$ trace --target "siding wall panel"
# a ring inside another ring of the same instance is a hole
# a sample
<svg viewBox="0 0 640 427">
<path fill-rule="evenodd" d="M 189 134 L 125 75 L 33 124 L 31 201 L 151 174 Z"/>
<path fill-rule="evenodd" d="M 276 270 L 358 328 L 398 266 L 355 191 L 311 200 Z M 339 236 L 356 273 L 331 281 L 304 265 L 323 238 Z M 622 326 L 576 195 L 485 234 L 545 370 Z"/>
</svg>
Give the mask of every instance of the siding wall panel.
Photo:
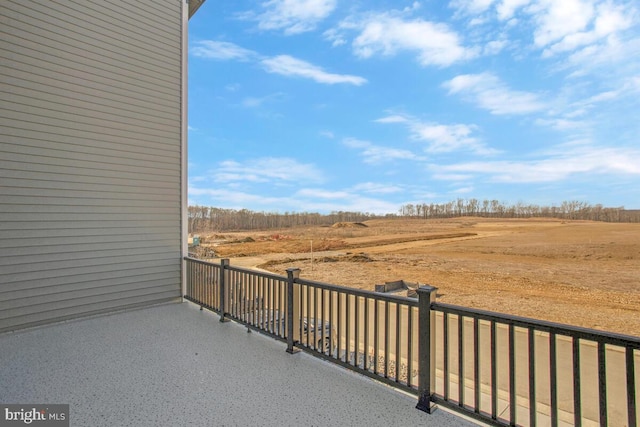
<svg viewBox="0 0 640 427">
<path fill-rule="evenodd" d="M 35 0 L 27 2 L 6 0 L 0 4 L 0 224 L 0 332 L 80 316 L 176 299 L 180 296 L 181 264 L 181 64 L 182 0 L 139 0 L 127 3 L 103 0 Z"/>
<path fill-rule="evenodd" d="M 0 59 L 5 62 L 4 66 L 15 75 L 26 73 L 32 75 L 28 83 L 51 85 L 47 90 L 48 94 L 58 91 L 85 93 L 95 97 L 101 97 L 105 99 L 111 99 L 115 96 L 121 96 L 116 100 L 122 103 L 122 97 L 126 98 L 126 102 L 133 104 L 141 104 L 146 110 L 151 111 L 159 110 L 172 114 L 171 108 L 157 102 L 173 97 L 159 93 L 150 93 L 139 87 L 135 81 L 120 80 L 110 76 L 95 74 L 85 67 L 67 62 L 58 57 L 51 55 L 47 52 L 41 53 L 36 57 L 21 55 L 22 50 L 6 43 L 9 49 L 4 51 L 0 48 Z M 4 76 L 3 79 L 8 79 L 12 76 Z M 0 47 L 4 43 L 0 41 Z M 73 83 L 69 80 L 73 78 Z"/>
</svg>

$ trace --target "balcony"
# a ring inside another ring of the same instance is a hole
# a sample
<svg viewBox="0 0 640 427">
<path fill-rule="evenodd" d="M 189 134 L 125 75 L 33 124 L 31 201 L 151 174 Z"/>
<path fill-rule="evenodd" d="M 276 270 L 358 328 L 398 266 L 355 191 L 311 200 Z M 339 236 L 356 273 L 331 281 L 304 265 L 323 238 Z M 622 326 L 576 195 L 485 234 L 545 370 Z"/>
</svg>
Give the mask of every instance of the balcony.
<svg viewBox="0 0 640 427">
<path fill-rule="evenodd" d="M 415 409 L 416 398 L 305 353 L 288 355 L 285 344 L 258 333 L 248 333 L 246 328 L 234 322 L 220 323 L 218 316 L 191 303 L 169 303 L 148 308 L 77 320 L 0 335 L 0 402 L 70 404 L 70 423 L 77 426 L 158 425 L 373 425 L 471 426 L 471 422 L 443 410 L 430 414 Z"/>
<path fill-rule="evenodd" d="M 28 404 L 69 404 L 72 425 L 244 424 L 275 425 L 384 425 L 402 423 L 410 425 L 471 425 L 471 419 L 495 425 L 606 426 L 639 426 L 637 385 L 640 381 L 640 342 L 638 338 L 439 303 L 434 300 L 436 288 L 421 286 L 415 299 L 353 289 L 302 279 L 298 269 L 289 269 L 287 277 L 230 266 L 227 259 L 217 264 L 186 258 L 186 299 L 194 303 L 166 304 L 0 335 L 0 402 Z"/>
</svg>

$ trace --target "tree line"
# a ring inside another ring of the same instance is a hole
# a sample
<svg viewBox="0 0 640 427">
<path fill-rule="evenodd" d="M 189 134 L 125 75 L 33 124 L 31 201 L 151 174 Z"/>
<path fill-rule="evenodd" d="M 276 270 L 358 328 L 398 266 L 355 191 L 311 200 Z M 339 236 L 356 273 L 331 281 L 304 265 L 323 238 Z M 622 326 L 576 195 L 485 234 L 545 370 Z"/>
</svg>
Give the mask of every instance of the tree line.
<svg viewBox="0 0 640 427">
<path fill-rule="evenodd" d="M 612 222 L 640 222 L 640 210 L 626 210 L 622 207 L 605 207 L 599 204 L 593 205 L 584 202 L 574 201 L 563 202 L 558 206 L 541 206 L 519 202 L 515 204 L 507 204 L 494 200 L 459 199 L 446 203 L 434 203 L 408 204 L 401 206 L 397 214 L 376 215 L 370 213 L 339 211 L 323 214 L 311 212 L 288 212 L 282 213 L 253 211 L 246 209 L 229 209 L 196 205 L 188 207 L 188 227 L 190 234 L 206 231 L 227 231 L 277 229 L 301 226 L 329 226 L 339 222 L 361 222 L 372 219 L 385 218 L 407 218 L 440 219 L 469 216 L 492 218 L 552 218 L 578 220 L 588 220 Z"/>
<path fill-rule="evenodd" d="M 411 217 L 427 219 L 434 218 L 447 218 L 467 216 L 472 216 L 490 218 L 550 218 L 615 222 L 640 222 L 640 210 L 626 210 L 622 207 L 605 207 L 600 204 L 592 205 L 588 203 L 579 201 L 566 201 L 557 206 L 543 206 L 519 202 L 515 204 L 505 204 L 495 200 L 459 199 L 445 203 L 437 203 L 409 204 L 403 205 L 400 209 L 399 215 L 405 217 Z"/>
<path fill-rule="evenodd" d="M 238 210 L 201 206 L 188 206 L 188 225 L 190 234 L 205 231 L 224 231 L 270 229 L 288 228 L 299 226 L 329 226 L 339 222 L 360 222 L 379 217 L 375 215 L 367 213 L 340 211 L 323 214 L 308 212 L 287 212 L 283 213 L 263 212 L 258 212 L 245 209 Z"/>
</svg>

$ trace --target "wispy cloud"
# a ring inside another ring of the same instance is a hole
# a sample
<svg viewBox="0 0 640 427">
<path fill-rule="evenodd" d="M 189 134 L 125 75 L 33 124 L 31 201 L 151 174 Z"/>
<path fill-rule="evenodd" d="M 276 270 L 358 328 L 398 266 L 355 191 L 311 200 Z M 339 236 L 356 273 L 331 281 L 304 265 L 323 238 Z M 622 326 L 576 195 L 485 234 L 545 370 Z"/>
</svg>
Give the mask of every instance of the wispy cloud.
<svg viewBox="0 0 640 427">
<path fill-rule="evenodd" d="M 484 175 L 486 179 L 494 182 L 513 183 L 528 183 L 553 182 L 566 179 L 571 176 L 581 174 L 597 175 L 602 174 L 631 175 L 640 175 L 640 151 L 636 149 L 619 149 L 583 145 L 575 147 L 561 147 L 548 153 L 546 158 L 524 161 L 508 161 L 470 162 L 447 165 L 430 165 L 435 176 L 445 177 L 449 174 L 467 174 Z"/>
<path fill-rule="evenodd" d="M 241 19 L 257 21 L 259 30 L 282 30 L 285 35 L 291 35 L 298 34 L 314 30 L 319 23 L 330 15 L 334 10 L 337 4 L 337 0 L 268 0 L 261 4 L 263 11 L 259 13 L 252 11 L 245 12 L 239 15 Z"/>
<path fill-rule="evenodd" d="M 476 23 L 481 22 L 487 24 L 485 37 L 493 37 L 497 24 L 504 25 L 502 29 L 508 32 L 516 28 L 520 31 L 531 31 L 531 43 L 527 48 L 540 52 L 542 57 L 557 59 L 560 67 L 566 67 L 575 63 L 576 67 L 585 66 L 590 70 L 592 58 L 597 60 L 599 56 L 608 56 L 606 63 L 610 65 L 611 49 L 624 51 L 623 57 L 626 62 L 635 51 L 633 47 L 638 38 L 637 33 L 624 34 L 638 24 L 639 9 L 632 1 L 604 0 L 455 0 L 450 3 L 458 17 L 463 16 L 469 18 L 469 25 L 473 27 L 475 33 L 479 32 Z M 484 53 L 489 54 L 499 45 L 485 46 Z M 565 54 L 571 56 L 571 61 L 566 61 Z"/>
<path fill-rule="evenodd" d="M 287 76 L 307 78 L 323 84 L 350 84 L 358 86 L 365 84 L 367 81 L 365 78 L 357 76 L 345 74 L 338 74 L 330 73 L 317 66 L 305 61 L 293 57 L 288 55 L 280 55 L 274 57 L 265 59 L 261 61 L 264 68 L 267 72 Z"/>
<path fill-rule="evenodd" d="M 303 203 L 306 209 L 312 210 L 329 212 L 334 211 L 342 211 L 367 212 L 377 214 L 382 214 L 396 212 L 398 208 L 398 204 L 387 201 L 380 198 L 363 196 L 358 192 L 351 189 L 330 190 L 310 188 L 304 188 L 295 193 L 296 205 Z"/>
<path fill-rule="evenodd" d="M 428 21 L 418 18 L 405 17 L 406 12 L 391 11 L 391 12 L 366 14 L 347 18 L 338 27 L 325 32 L 325 37 L 337 45 L 345 44 L 347 39 L 347 33 L 358 32 L 352 42 L 352 47 L 355 55 L 362 58 L 369 58 L 375 55 L 392 56 L 404 51 L 416 53 L 419 64 L 426 66 L 448 66 L 475 57 L 478 52 L 464 46 L 459 35 L 447 25 L 443 23 Z"/>
<path fill-rule="evenodd" d="M 242 102 L 242 106 L 249 108 L 255 108 L 259 107 L 268 102 L 278 101 L 284 98 L 284 93 L 279 92 L 260 97 L 248 97 L 244 98 Z"/>
<path fill-rule="evenodd" d="M 320 182 L 324 181 L 323 173 L 315 165 L 303 163 L 291 158 L 287 158 L 265 157 L 267 158 L 249 159 L 241 163 L 234 160 L 227 160 L 219 163 L 212 175 L 215 182 L 300 182 L 301 180 L 307 182 Z"/>
<path fill-rule="evenodd" d="M 274 196 L 266 196 L 263 194 L 255 194 L 239 191 L 236 189 L 218 188 L 200 187 L 190 184 L 188 189 L 190 205 L 199 204 L 236 209 L 246 208 L 248 206 L 255 206 L 276 207 L 281 204 L 282 198 Z"/>
<path fill-rule="evenodd" d="M 196 57 L 218 60 L 234 60 L 247 61 L 252 59 L 257 55 L 256 52 L 243 48 L 233 43 L 224 41 L 202 40 L 193 43 L 190 49 L 191 54 Z"/>
<path fill-rule="evenodd" d="M 378 146 L 371 143 L 371 142 L 353 138 L 345 138 L 342 143 L 349 148 L 359 149 L 365 163 L 374 164 L 378 164 L 395 160 L 421 160 L 421 157 L 408 150 Z"/>
<path fill-rule="evenodd" d="M 541 95 L 535 93 L 515 90 L 511 89 L 497 77 L 490 73 L 483 73 L 479 74 L 472 74 L 460 75 L 444 83 L 443 87 L 447 89 L 449 94 L 458 94 L 479 107 L 487 110 L 496 115 L 527 114 L 544 110 L 548 107 L 547 103 L 543 101 Z"/>
<path fill-rule="evenodd" d="M 411 132 L 411 136 L 414 140 L 427 142 L 425 151 L 431 153 L 442 153 L 458 151 L 469 151 L 476 154 L 485 155 L 494 154 L 498 152 L 489 148 L 476 137 L 472 135 L 477 129 L 476 125 L 458 124 L 443 124 L 432 122 L 425 122 L 410 116 L 396 115 L 392 115 L 375 120 L 379 123 L 400 123 L 406 125 Z"/>
<path fill-rule="evenodd" d="M 359 192 L 374 194 L 395 194 L 400 193 L 406 191 L 402 186 L 394 184 L 386 184 L 370 182 L 365 183 L 361 183 L 354 185 L 351 189 L 352 191 Z"/>
<path fill-rule="evenodd" d="M 534 32 L 534 42 L 537 47 L 544 48 L 543 56 L 551 56 L 560 52 L 573 51 L 584 46 L 592 45 L 607 37 L 625 30 L 631 26 L 633 21 L 630 16 L 631 11 L 628 7 L 610 2 L 597 3 L 592 1 L 576 0 L 551 1 L 545 0 L 533 5 L 528 9 L 534 16 L 537 26 Z"/>
<path fill-rule="evenodd" d="M 368 81 L 364 78 L 356 75 L 332 73 L 324 70 L 322 67 L 289 55 L 279 55 L 271 57 L 265 57 L 253 51 L 232 43 L 223 41 L 205 40 L 194 43 L 191 49 L 191 54 L 195 57 L 218 60 L 259 61 L 265 71 L 290 77 L 306 78 L 322 84 L 349 84 L 357 86 L 364 85 Z M 235 89 L 233 86 L 230 90 Z"/>
</svg>

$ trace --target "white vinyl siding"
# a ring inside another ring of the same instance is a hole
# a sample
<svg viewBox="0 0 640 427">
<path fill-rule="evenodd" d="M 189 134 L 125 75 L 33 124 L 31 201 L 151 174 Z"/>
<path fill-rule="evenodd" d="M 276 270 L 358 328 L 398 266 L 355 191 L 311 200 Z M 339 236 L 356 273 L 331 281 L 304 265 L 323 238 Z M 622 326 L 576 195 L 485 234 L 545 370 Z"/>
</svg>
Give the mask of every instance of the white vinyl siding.
<svg viewBox="0 0 640 427">
<path fill-rule="evenodd" d="M 181 295 L 181 160 L 182 0 L 136 0 L 128 3 L 117 0 L 2 0 L 0 10 L 0 332 L 68 318 L 175 299 Z"/>
</svg>

